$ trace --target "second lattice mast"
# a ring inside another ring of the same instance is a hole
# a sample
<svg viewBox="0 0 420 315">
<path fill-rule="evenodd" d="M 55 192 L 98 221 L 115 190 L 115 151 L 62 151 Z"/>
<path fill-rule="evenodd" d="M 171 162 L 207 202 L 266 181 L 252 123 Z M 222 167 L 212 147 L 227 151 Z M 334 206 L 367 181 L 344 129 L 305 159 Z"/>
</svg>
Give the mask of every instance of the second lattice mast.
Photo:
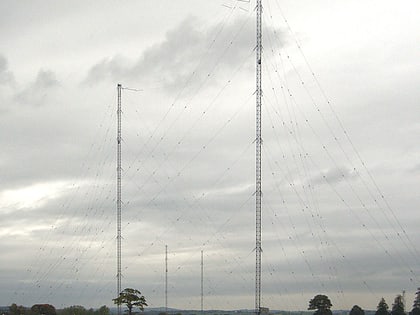
<svg viewBox="0 0 420 315">
<path fill-rule="evenodd" d="M 117 298 L 121 292 L 121 279 L 122 275 L 121 270 L 121 242 L 122 238 L 121 233 L 121 210 L 122 206 L 121 191 L 121 175 L 122 171 L 121 160 L 121 144 L 122 140 L 121 129 L 121 116 L 122 112 L 121 107 L 121 93 L 122 87 L 120 83 L 117 86 L 117 240 Z M 121 305 L 118 305 L 117 309 L 118 311 L 118 315 L 121 315 Z"/>
<path fill-rule="evenodd" d="M 256 220 L 256 265 L 255 288 L 255 313 L 260 315 L 261 309 L 261 254 L 262 250 L 261 245 L 261 200 L 262 196 L 261 183 L 261 147 L 262 143 L 261 128 L 261 111 L 262 87 L 261 89 L 262 77 L 261 69 L 262 63 L 262 0 L 257 0 L 256 9 L 256 92 L 255 90 L 256 98 L 256 137 L 255 141 L 256 145 Z"/>
</svg>

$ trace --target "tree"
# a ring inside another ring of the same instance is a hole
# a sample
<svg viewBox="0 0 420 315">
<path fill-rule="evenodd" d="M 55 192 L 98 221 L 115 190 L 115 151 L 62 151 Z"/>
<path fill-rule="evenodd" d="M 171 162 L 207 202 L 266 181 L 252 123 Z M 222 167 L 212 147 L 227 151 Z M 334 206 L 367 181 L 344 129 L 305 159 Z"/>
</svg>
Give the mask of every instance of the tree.
<svg viewBox="0 0 420 315">
<path fill-rule="evenodd" d="M 60 315 L 87 315 L 87 311 L 84 306 L 78 305 L 73 305 L 69 307 L 67 307 L 65 308 L 60 311 Z"/>
<path fill-rule="evenodd" d="M 9 313 L 12 315 L 22 315 L 26 313 L 26 311 L 25 307 L 21 305 L 20 306 L 16 306 L 18 305 L 14 303 L 9 307 Z"/>
<path fill-rule="evenodd" d="M 309 301 L 309 305 L 308 310 L 316 310 L 314 314 L 315 315 L 332 315 L 332 313 L 330 309 L 332 306 L 330 299 L 325 295 L 321 295 L 319 294 Z"/>
<path fill-rule="evenodd" d="M 379 303 L 378 302 L 377 311 L 376 310 L 375 315 L 389 315 L 388 306 L 384 298 L 382 297 Z"/>
<path fill-rule="evenodd" d="M 95 315 L 110 315 L 110 309 L 105 305 L 101 306 L 96 312 L 95 310 Z"/>
<path fill-rule="evenodd" d="M 114 304 L 119 305 L 125 304 L 127 306 L 128 310 L 128 315 L 132 315 L 132 311 L 133 307 L 137 307 L 142 311 L 144 310 L 144 306 L 148 306 L 147 305 L 145 298 L 141 293 L 139 290 L 134 289 L 130 288 L 126 288 L 120 293 L 119 297 L 113 299 Z"/>
<path fill-rule="evenodd" d="M 414 301 L 413 304 L 413 310 L 416 309 L 420 309 L 420 288 L 418 288 L 416 292 L 416 296 Z"/>
<path fill-rule="evenodd" d="M 413 303 L 413 306 L 412 311 L 408 314 L 411 315 L 420 315 L 420 288 L 418 288 L 416 292 L 416 296 Z"/>
<path fill-rule="evenodd" d="M 12 315 L 20 315 L 17 304 L 13 303 L 10 307 L 9 305 L 9 313 Z"/>
<path fill-rule="evenodd" d="M 49 304 L 36 304 L 31 307 L 31 313 L 35 315 L 56 315 L 56 310 L 54 306 Z"/>
<path fill-rule="evenodd" d="M 365 315 L 365 313 L 363 309 L 359 306 L 358 305 L 354 305 L 349 314 L 350 315 Z"/>
<path fill-rule="evenodd" d="M 391 315 L 405 315 L 404 307 L 404 303 L 402 295 L 399 294 L 395 297 L 394 302 L 392 308 Z"/>
</svg>

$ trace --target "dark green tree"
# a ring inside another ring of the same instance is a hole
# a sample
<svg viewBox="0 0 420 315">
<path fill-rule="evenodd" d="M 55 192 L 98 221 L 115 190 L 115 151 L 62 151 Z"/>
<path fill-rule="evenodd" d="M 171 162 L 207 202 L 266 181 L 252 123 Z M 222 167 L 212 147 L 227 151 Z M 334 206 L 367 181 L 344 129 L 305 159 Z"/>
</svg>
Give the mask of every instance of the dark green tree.
<svg viewBox="0 0 420 315">
<path fill-rule="evenodd" d="M 416 292 L 416 296 L 413 303 L 413 307 L 411 312 L 408 314 L 413 315 L 420 315 L 420 288 L 418 288 Z"/>
<path fill-rule="evenodd" d="M 316 310 L 313 315 L 332 315 L 332 313 L 330 309 L 332 306 L 332 304 L 329 298 L 325 295 L 323 295 L 319 294 L 309 301 L 309 305 L 308 310 Z"/>
<path fill-rule="evenodd" d="M 49 304 L 36 304 L 31 307 L 31 314 L 36 315 L 57 315 L 56 310 L 54 306 Z"/>
<path fill-rule="evenodd" d="M 114 304 L 119 305 L 125 304 L 127 306 L 128 310 L 128 315 L 132 315 L 132 311 L 133 307 L 137 307 L 142 311 L 144 310 L 144 306 L 148 306 L 147 305 L 145 298 L 138 289 L 127 288 L 122 291 L 118 297 L 113 299 Z"/>
<path fill-rule="evenodd" d="M 391 315 L 405 315 L 404 307 L 404 303 L 402 295 L 399 294 L 395 297 L 394 302 L 392 308 Z"/>
<path fill-rule="evenodd" d="M 378 304 L 377 308 L 377 312 L 376 310 L 375 315 L 389 315 L 388 306 L 384 298 L 382 297 Z"/>
<path fill-rule="evenodd" d="M 19 313 L 17 304 L 14 303 L 10 305 L 9 308 L 9 314 L 12 315 L 20 315 L 20 313 Z"/>
<path fill-rule="evenodd" d="M 67 307 L 63 309 L 60 311 L 60 315 L 87 315 L 88 311 L 85 308 L 85 307 L 78 305 L 72 305 L 74 306 Z"/>
<path fill-rule="evenodd" d="M 25 307 L 21 305 L 19 307 L 17 304 L 13 303 L 9 308 L 9 314 L 12 315 L 21 315 L 25 314 L 27 310 L 26 309 Z"/>
<path fill-rule="evenodd" d="M 96 310 L 94 314 L 97 315 L 110 315 L 110 309 L 105 305 L 101 306 L 98 310 Z"/>
<path fill-rule="evenodd" d="M 354 305 L 351 310 L 349 314 L 350 315 L 365 315 L 365 313 L 363 309 L 359 306 L 358 305 Z"/>
</svg>

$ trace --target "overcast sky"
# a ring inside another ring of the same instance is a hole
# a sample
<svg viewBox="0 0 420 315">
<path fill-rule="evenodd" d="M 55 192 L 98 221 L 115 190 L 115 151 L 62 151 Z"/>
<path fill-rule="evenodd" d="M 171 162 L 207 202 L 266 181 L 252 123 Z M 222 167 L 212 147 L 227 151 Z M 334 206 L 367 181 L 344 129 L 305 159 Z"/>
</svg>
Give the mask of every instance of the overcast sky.
<svg viewBox="0 0 420 315">
<path fill-rule="evenodd" d="M 165 244 L 168 248 L 168 307 L 199 310 L 201 250 L 204 258 L 204 309 L 250 309 L 254 308 L 255 266 L 255 2 L 227 0 L 83 1 L 4 1 L 0 2 L 0 240 L 0 305 L 50 303 L 59 308 L 76 304 L 88 307 L 111 306 L 116 293 L 116 84 L 129 88 L 122 91 L 123 169 L 122 257 L 123 273 L 122 286 L 140 289 L 151 307 L 164 306 Z M 396 294 L 406 290 L 407 309 L 411 309 L 415 289 L 420 286 L 419 214 L 420 192 L 420 4 L 416 1 L 317 1 L 263 0 L 263 204 L 262 305 L 272 309 L 305 310 L 310 299 L 319 292 L 329 295 L 335 309 L 350 309 L 355 303 L 366 309 L 374 309 L 382 296 L 391 305 Z"/>
</svg>

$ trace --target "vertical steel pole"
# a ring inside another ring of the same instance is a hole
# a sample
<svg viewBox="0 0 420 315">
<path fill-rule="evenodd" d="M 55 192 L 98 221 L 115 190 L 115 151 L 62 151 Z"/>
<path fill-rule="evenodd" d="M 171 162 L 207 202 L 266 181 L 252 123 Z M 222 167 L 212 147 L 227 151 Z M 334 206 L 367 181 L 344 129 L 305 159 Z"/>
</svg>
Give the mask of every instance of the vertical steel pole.
<svg viewBox="0 0 420 315">
<path fill-rule="evenodd" d="M 166 244 L 165 247 L 165 314 L 168 314 L 168 261 L 167 254 L 168 254 L 167 250 L 168 246 Z"/>
<path fill-rule="evenodd" d="M 201 312 L 203 315 L 203 299 L 204 295 L 203 284 L 204 268 L 203 261 L 203 250 L 201 250 Z"/>
<path fill-rule="evenodd" d="M 117 86 L 117 147 L 117 298 L 121 292 L 121 279 L 122 275 L 121 270 L 121 242 L 122 238 L 121 233 L 121 208 L 122 204 L 121 195 L 121 175 L 122 171 L 121 162 L 121 144 L 122 140 L 121 133 L 121 113 L 122 115 L 121 106 L 121 93 L 122 87 L 120 83 Z M 118 315 L 121 315 L 121 305 L 118 305 Z"/>
<path fill-rule="evenodd" d="M 261 71 L 262 61 L 262 0 L 257 0 L 256 15 L 257 13 L 256 20 L 256 94 L 256 150 L 256 266 L 255 289 L 255 313 L 260 315 L 261 299 L 261 240 L 261 200 L 262 196 L 261 185 L 261 147 L 262 143 L 261 130 L 261 107 L 262 89 L 261 90 L 262 75 Z"/>
</svg>

